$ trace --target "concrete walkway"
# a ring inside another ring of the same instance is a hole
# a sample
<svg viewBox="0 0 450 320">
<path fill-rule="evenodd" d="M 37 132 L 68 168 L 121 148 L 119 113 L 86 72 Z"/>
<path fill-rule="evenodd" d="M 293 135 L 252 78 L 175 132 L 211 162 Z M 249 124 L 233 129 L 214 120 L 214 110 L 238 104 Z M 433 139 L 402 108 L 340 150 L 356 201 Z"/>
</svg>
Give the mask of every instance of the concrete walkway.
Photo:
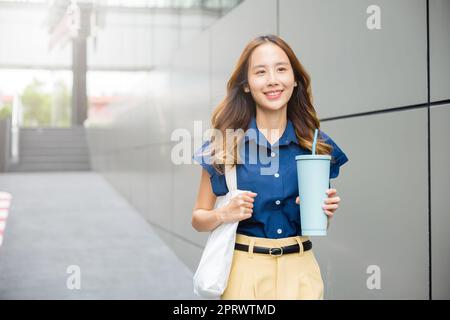
<svg viewBox="0 0 450 320">
<path fill-rule="evenodd" d="M 0 248 L 0 299 L 197 299 L 192 290 L 192 273 L 158 237 L 147 222 L 99 175 L 93 172 L 73 172 L 71 173 L 44 173 L 0 174 L 0 191 L 10 192 L 13 197 L 5 232 L 3 244 Z M 80 289 L 76 289 L 77 283 L 81 285 Z"/>
</svg>

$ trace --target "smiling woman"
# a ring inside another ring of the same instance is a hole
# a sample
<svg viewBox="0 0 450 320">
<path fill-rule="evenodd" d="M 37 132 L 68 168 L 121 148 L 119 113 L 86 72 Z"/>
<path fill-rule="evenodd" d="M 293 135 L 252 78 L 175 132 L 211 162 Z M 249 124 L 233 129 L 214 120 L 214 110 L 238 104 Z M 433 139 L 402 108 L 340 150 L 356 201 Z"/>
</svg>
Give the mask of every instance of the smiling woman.
<svg viewBox="0 0 450 320">
<path fill-rule="evenodd" d="M 210 231 L 224 223 L 238 222 L 234 255 L 227 287 L 222 295 L 221 299 L 322 299 L 324 287 L 319 266 L 315 258 L 309 237 L 303 236 L 297 199 L 299 194 L 295 157 L 311 153 L 315 130 L 321 127 L 312 102 L 310 78 L 289 46 L 279 37 L 272 34 L 255 38 L 245 47 L 227 84 L 227 95 L 215 110 L 212 116 L 212 132 L 210 139 L 192 157 L 203 167 L 198 196 L 192 215 L 192 226 L 199 231 Z M 344 153 L 325 132 L 320 129 L 314 153 L 331 155 L 330 179 L 337 177 L 341 165 L 348 161 Z M 250 191 L 230 199 L 230 204 L 214 209 L 218 196 L 226 195 L 229 191 L 223 172 L 225 164 L 236 165 L 237 189 Z M 334 213 L 340 200 L 334 189 L 327 192 L 328 198 L 324 204 L 324 213 L 330 216 Z"/>
</svg>

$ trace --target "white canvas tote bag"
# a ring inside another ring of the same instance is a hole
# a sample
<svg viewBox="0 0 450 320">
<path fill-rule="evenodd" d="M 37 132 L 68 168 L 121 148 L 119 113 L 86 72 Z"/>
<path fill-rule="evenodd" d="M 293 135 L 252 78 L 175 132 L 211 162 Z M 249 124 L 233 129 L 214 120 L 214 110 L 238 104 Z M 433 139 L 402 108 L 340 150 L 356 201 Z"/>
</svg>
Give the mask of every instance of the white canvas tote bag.
<svg viewBox="0 0 450 320">
<path fill-rule="evenodd" d="M 236 233 L 238 222 L 224 223 L 220 225 L 210 233 L 199 263 L 198 267 L 193 277 L 194 293 L 206 299 L 218 299 L 223 293 L 227 285 L 233 257 L 235 243 Z M 225 177 L 229 192 L 225 195 L 221 196 L 217 198 L 215 208 L 223 207 L 228 204 L 232 197 L 246 191 L 237 189 L 236 166 L 232 168 L 225 166 Z"/>
</svg>

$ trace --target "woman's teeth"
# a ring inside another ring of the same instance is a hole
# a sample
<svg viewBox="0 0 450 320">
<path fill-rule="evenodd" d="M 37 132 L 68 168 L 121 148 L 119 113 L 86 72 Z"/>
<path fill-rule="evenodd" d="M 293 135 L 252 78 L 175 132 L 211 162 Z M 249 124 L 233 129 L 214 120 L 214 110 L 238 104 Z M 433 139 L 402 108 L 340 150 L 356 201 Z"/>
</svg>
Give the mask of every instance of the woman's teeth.
<svg viewBox="0 0 450 320">
<path fill-rule="evenodd" d="M 265 95 L 272 98 L 277 97 L 281 95 L 282 90 L 278 90 L 280 91 L 268 92 L 270 93 L 265 93 Z"/>
</svg>

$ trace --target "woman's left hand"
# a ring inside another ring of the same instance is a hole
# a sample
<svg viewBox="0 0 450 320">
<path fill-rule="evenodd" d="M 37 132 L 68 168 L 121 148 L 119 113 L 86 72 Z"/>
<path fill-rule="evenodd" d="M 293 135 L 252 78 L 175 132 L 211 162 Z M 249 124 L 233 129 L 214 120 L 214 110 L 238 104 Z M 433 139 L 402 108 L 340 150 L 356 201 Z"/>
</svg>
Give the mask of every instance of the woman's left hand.
<svg viewBox="0 0 450 320">
<path fill-rule="evenodd" d="M 332 218 L 335 212 L 338 208 L 338 205 L 340 201 L 340 197 L 336 196 L 337 190 L 333 188 L 329 189 L 327 189 L 326 194 L 327 192 L 328 198 L 324 200 L 324 205 L 322 205 L 323 210 L 324 208 L 324 213 L 330 218 Z"/>
<path fill-rule="evenodd" d="M 325 214 L 330 218 L 334 215 L 335 211 L 338 209 L 338 205 L 340 201 L 340 197 L 336 196 L 337 190 L 333 188 L 329 189 L 328 188 L 326 192 L 328 196 L 328 197 L 329 198 L 325 199 L 324 203 L 322 206 L 323 209 Z M 299 197 L 298 196 L 295 203 L 299 204 Z"/>
</svg>

